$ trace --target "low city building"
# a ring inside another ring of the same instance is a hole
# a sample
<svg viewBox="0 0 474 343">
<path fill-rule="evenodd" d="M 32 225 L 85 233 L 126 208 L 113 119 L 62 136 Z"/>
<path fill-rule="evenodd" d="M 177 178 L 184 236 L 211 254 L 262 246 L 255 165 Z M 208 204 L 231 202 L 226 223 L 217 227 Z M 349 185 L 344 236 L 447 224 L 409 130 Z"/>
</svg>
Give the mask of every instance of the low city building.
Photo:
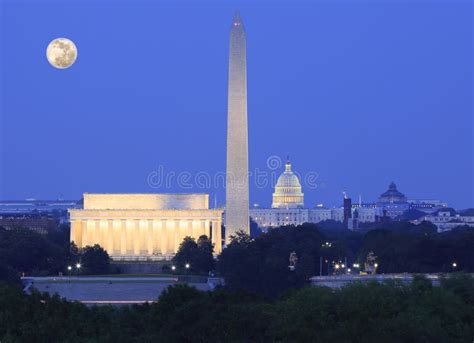
<svg viewBox="0 0 474 343">
<path fill-rule="evenodd" d="M 466 225 L 474 228 L 474 209 L 467 210 L 458 212 L 452 208 L 447 207 L 439 210 L 433 213 L 422 218 L 422 219 L 430 222 L 437 226 L 438 232 L 449 231 L 456 227 Z"/>
<path fill-rule="evenodd" d="M 79 205 L 79 201 L 73 200 L 45 200 L 27 199 L 25 200 L 4 200 L 0 201 L 0 214 L 11 214 L 20 213 L 22 214 L 38 212 L 39 213 L 49 213 L 60 212 L 62 211 L 67 212 L 69 209 L 77 207 Z"/>
<path fill-rule="evenodd" d="M 81 206 L 80 201 L 72 200 L 47 200 L 27 199 L 25 200 L 6 200 L 0 201 L 0 216 L 9 217 L 27 216 L 28 217 L 32 215 L 37 216 L 55 217 L 62 223 L 67 223 L 69 218 L 68 215 L 68 210 L 72 208 L 77 208 Z"/>
<path fill-rule="evenodd" d="M 440 209 L 447 207 L 448 207 L 448 204 L 439 200 L 435 199 L 408 199 L 408 202 L 410 206 L 410 209 L 414 209 L 427 213 L 433 213 Z"/>
<path fill-rule="evenodd" d="M 304 207 L 304 195 L 299 178 L 292 170 L 292 163 L 288 160 L 285 165 L 285 170 L 278 178 L 273 195 L 271 208 L 263 208 L 259 206 L 250 209 L 250 215 L 253 221 L 262 229 L 287 225 L 300 225 L 304 223 L 317 223 L 327 220 L 332 220 L 343 223 L 346 228 L 353 230 L 358 229 L 359 223 L 366 223 L 377 222 L 383 219 L 399 220 L 407 210 L 416 210 L 422 213 L 430 214 L 446 207 L 447 204 L 438 200 L 429 199 L 411 200 L 398 190 L 395 183 L 391 182 L 386 192 L 381 194 L 377 202 L 369 203 L 352 203 L 350 198 L 344 195 L 344 206 L 333 208 L 326 208 L 322 205 L 312 208 Z"/>
<path fill-rule="evenodd" d="M 52 216 L 34 215 L 2 215 L 0 218 L 0 227 L 1 227 L 7 230 L 22 229 L 28 229 L 36 232 L 42 234 L 46 234 L 52 231 L 57 230 L 60 224 L 60 220 L 56 217 Z"/>
<path fill-rule="evenodd" d="M 257 223 L 259 227 L 264 228 L 281 226 L 288 225 L 299 225 L 306 222 L 310 222 L 309 215 L 309 209 L 301 208 L 251 208 L 250 211 L 250 218 Z"/>
</svg>

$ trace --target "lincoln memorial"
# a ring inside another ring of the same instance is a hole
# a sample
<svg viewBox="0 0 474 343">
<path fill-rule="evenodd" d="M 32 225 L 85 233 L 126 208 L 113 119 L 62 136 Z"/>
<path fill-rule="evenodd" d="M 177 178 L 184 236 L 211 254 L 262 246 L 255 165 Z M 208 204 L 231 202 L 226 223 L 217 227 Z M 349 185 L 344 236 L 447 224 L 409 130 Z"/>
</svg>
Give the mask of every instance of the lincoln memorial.
<svg viewBox="0 0 474 343">
<path fill-rule="evenodd" d="M 80 248 L 97 244 L 104 248 L 114 260 L 134 261 L 145 260 L 163 260 L 171 258 L 177 251 L 180 244 L 187 235 L 197 240 L 202 234 L 209 237 L 214 245 L 214 252 L 219 254 L 222 250 L 222 237 L 221 232 L 222 210 L 218 209 L 209 209 L 209 194 L 91 194 L 85 193 L 83 209 L 70 209 L 71 233 L 70 239 Z"/>
</svg>

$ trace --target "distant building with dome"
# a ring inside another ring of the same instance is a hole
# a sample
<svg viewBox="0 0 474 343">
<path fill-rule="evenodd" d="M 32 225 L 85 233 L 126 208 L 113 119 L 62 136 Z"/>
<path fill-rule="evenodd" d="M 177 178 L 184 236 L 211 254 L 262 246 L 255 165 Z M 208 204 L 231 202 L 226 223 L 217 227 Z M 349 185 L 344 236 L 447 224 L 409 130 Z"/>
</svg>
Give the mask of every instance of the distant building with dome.
<svg viewBox="0 0 474 343">
<path fill-rule="evenodd" d="M 379 203 L 406 203 L 408 202 L 406 197 L 403 193 L 399 192 L 395 183 L 391 182 L 387 191 L 381 194 L 378 200 Z"/>
<path fill-rule="evenodd" d="M 299 225 L 303 223 L 311 221 L 308 210 L 304 208 L 304 196 L 299 178 L 292 170 L 291 162 L 288 159 L 285 165 L 285 170 L 279 177 L 276 184 L 272 199 L 272 204 L 271 208 L 263 208 L 255 207 L 250 209 L 250 217 L 262 228 L 275 227 L 285 225 Z"/>
<path fill-rule="evenodd" d="M 288 159 L 285 165 L 285 169 L 277 180 L 273 195 L 271 208 L 261 208 L 257 206 L 250 209 L 250 217 L 256 222 L 258 226 L 265 229 L 268 228 L 289 225 L 300 225 L 304 223 L 317 223 L 326 220 L 333 220 L 341 222 L 344 220 L 343 207 L 331 208 L 327 208 L 320 206 L 309 208 L 304 208 L 304 195 L 300 181 L 296 173 L 293 172 L 290 160 Z M 358 211 L 358 220 L 361 222 L 373 222 L 380 214 L 376 208 L 355 208 L 351 211 Z"/>
<path fill-rule="evenodd" d="M 304 195 L 300 181 L 297 175 L 292 169 L 292 165 L 289 158 L 285 165 L 285 171 L 278 177 L 273 194 L 271 208 L 263 208 L 256 206 L 250 209 L 250 217 L 261 228 L 268 228 L 289 225 L 300 225 L 304 223 L 317 223 L 326 220 L 332 220 L 340 222 L 345 222 L 344 207 L 327 208 L 320 206 L 310 208 L 304 207 Z M 432 213 L 448 205 L 438 200 L 428 199 L 411 200 L 398 190 L 395 183 L 391 181 L 386 192 L 381 194 L 376 202 L 368 203 L 352 203 L 349 207 L 350 214 L 346 214 L 350 219 L 347 226 L 350 229 L 357 229 L 358 223 L 375 222 L 384 217 L 399 220 L 406 211 L 415 209 L 428 214 Z"/>
<path fill-rule="evenodd" d="M 282 208 L 286 209 L 293 208 L 304 208 L 304 196 L 300 182 L 296 174 L 292 171 L 291 167 L 291 163 L 288 159 L 285 165 L 285 170 L 279 177 L 274 191 L 273 196 L 272 208 Z"/>
<path fill-rule="evenodd" d="M 380 195 L 377 202 L 377 207 L 381 208 L 386 216 L 393 218 L 400 216 L 411 207 L 406 196 L 398 190 L 396 185 L 393 181 L 389 185 L 388 190 Z"/>
</svg>

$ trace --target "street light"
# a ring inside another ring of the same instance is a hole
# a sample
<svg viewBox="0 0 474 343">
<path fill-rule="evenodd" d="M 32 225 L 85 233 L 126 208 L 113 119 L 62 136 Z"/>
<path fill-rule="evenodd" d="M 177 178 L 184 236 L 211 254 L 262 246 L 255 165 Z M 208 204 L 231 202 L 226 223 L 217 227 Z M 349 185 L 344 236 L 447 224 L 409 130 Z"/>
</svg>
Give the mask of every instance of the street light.
<svg viewBox="0 0 474 343">
<path fill-rule="evenodd" d="M 457 267 L 457 263 L 455 262 L 453 262 L 452 265 L 453 268 L 456 268 Z"/>
<path fill-rule="evenodd" d="M 81 264 L 79 263 L 77 263 L 76 266 L 77 269 L 80 269 L 81 268 Z"/>
<path fill-rule="evenodd" d="M 189 269 L 190 268 L 190 264 L 188 263 L 186 263 L 185 266 L 186 269 Z"/>
<path fill-rule="evenodd" d="M 71 276 L 72 266 L 68 265 L 70 266 L 67 266 L 69 280 L 69 284 L 71 281 Z"/>
<path fill-rule="evenodd" d="M 376 269 L 378 267 L 378 263 L 375 263 L 374 266 Z"/>
<path fill-rule="evenodd" d="M 337 263 L 335 266 L 335 269 L 339 269 L 340 267 L 339 263 L 338 265 Z"/>
<path fill-rule="evenodd" d="M 359 264 L 358 263 L 354 263 L 353 266 L 353 268 L 359 268 Z"/>
<path fill-rule="evenodd" d="M 176 266 L 173 265 L 171 268 L 174 272 L 176 270 Z"/>
</svg>

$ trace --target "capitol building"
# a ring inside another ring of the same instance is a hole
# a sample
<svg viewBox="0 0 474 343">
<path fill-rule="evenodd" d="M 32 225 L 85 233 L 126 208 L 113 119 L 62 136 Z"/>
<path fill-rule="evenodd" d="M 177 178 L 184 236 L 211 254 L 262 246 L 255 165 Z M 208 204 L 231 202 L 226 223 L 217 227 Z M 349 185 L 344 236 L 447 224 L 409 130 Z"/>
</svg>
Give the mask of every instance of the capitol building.
<svg viewBox="0 0 474 343">
<path fill-rule="evenodd" d="M 300 182 L 296 174 L 294 174 L 291 168 L 291 164 L 289 160 L 285 163 L 285 171 L 279 176 L 273 196 L 272 208 L 282 209 L 281 208 L 287 209 L 292 208 L 304 208 L 304 196 Z"/>
<path fill-rule="evenodd" d="M 265 228 L 291 224 L 298 225 L 309 221 L 309 210 L 304 208 L 304 196 L 300 182 L 296 174 L 292 171 L 291 162 L 288 160 L 285 165 L 285 171 L 280 175 L 276 184 L 271 208 L 254 208 L 250 209 L 250 218 L 257 223 L 259 227 Z"/>
<path fill-rule="evenodd" d="M 398 190 L 395 183 L 391 182 L 387 190 L 381 194 L 377 201 L 372 203 L 354 203 L 348 198 L 343 199 L 343 206 L 331 208 L 320 206 L 310 208 L 304 206 L 304 195 L 299 178 L 293 171 L 291 162 L 287 160 L 284 171 L 278 178 L 273 195 L 271 208 L 262 208 L 255 206 L 250 209 L 250 217 L 260 227 L 264 229 L 287 225 L 300 225 L 304 223 L 317 223 L 327 220 L 333 220 L 339 222 L 344 222 L 348 229 L 357 229 L 359 223 L 377 222 L 384 217 L 394 219 L 400 216 L 409 209 L 415 209 L 428 214 L 432 213 L 447 206 L 447 204 L 440 201 L 431 199 L 425 200 L 411 200 Z"/>
<path fill-rule="evenodd" d="M 342 222 L 343 213 L 338 209 L 330 209 L 319 207 L 311 209 L 304 206 L 304 195 L 300 181 L 297 175 L 293 172 L 291 162 L 287 160 L 284 171 L 279 177 L 275 186 L 275 190 L 272 197 L 272 204 L 271 208 L 263 208 L 255 207 L 250 210 L 250 215 L 253 221 L 257 223 L 259 227 L 264 228 L 275 227 L 285 225 L 300 225 L 307 222 L 314 223 L 340 217 Z"/>
</svg>

